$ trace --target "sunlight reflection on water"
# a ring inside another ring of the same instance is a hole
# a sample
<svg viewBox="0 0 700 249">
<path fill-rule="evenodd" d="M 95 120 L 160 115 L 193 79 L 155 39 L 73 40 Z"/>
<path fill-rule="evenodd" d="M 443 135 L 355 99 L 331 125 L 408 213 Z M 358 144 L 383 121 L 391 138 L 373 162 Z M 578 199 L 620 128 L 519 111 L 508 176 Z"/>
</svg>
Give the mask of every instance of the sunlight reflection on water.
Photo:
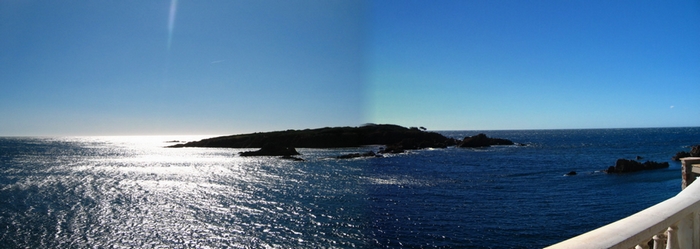
<svg viewBox="0 0 700 249">
<path fill-rule="evenodd" d="M 333 158 L 339 155 L 377 150 L 376 146 L 334 149 L 297 149 L 306 161 L 298 162 L 271 157 L 240 157 L 237 153 L 248 149 L 195 148 L 164 148 L 175 141 L 192 141 L 202 137 L 82 137 L 60 138 L 0 138 L 0 248 L 75 248 L 98 247 L 130 248 L 153 247 L 184 248 L 252 248 L 449 247 L 474 246 L 533 247 L 533 241 L 541 247 L 625 216 L 677 193 L 679 165 L 652 173 L 614 176 L 586 173 L 601 169 L 620 155 L 644 155 L 655 161 L 678 150 L 678 143 L 689 144 L 698 138 L 685 134 L 669 139 L 655 139 L 657 130 L 648 130 L 651 137 L 644 147 L 628 148 L 629 138 L 624 132 L 640 132 L 623 130 L 614 140 L 606 136 L 596 140 L 585 136 L 599 131 L 550 131 L 551 135 L 525 132 L 502 132 L 501 136 L 530 144 L 526 146 L 506 146 L 475 150 L 456 148 L 421 150 L 379 158 L 340 160 Z M 575 166 L 582 173 L 575 177 L 562 177 Z"/>
<path fill-rule="evenodd" d="M 326 210 L 314 201 L 302 200 L 328 196 L 313 190 L 313 186 L 322 186 L 324 191 L 331 190 L 322 183 L 309 184 L 306 171 L 295 167 L 293 162 L 269 158 L 247 158 L 236 156 L 242 150 L 189 148 L 175 149 L 165 148 L 171 140 L 188 141 L 193 138 L 167 137 L 91 137 L 55 139 L 63 145 L 50 149 L 57 157 L 39 155 L 20 158 L 21 163 L 37 166 L 38 171 L 16 170 L 24 179 L 3 187 L 3 191 L 36 189 L 38 193 L 31 193 L 34 197 L 45 199 L 40 201 L 24 200 L 30 211 L 16 220 L 39 219 L 53 226 L 40 235 L 26 235 L 25 238 L 41 237 L 34 242 L 26 241 L 18 245 L 46 247 L 63 246 L 89 247 L 93 246 L 132 247 L 167 245 L 178 247 L 258 247 L 273 248 L 291 244 L 312 247 L 318 243 L 342 245 L 360 239 L 360 234 L 339 233 L 339 227 L 355 227 L 338 218 L 334 210 Z M 300 188 L 299 184 L 306 184 L 310 188 Z M 336 233 L 339 237 L 329 236 Z"/>
</svg>

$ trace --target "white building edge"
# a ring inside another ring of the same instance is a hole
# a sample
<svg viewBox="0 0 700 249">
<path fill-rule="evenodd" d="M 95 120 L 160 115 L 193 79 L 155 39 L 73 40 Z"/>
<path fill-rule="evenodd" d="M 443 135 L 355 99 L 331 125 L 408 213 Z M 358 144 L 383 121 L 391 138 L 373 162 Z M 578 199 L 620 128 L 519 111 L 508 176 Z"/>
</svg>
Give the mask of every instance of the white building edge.
<svg viewBox="0 0 700 249">
<path fill-rule="evenodd" d="M 700 157 L 681 158 L 683 176 L 682 191 L 677 195 L 642 211 L 607 225 L 548 247 L 550 249 L 579 248 L 583 249 L 608 248 L 616 248 L 627 249 L 631 248 L 678 249 L 700 249 L 700 181 L 695 184 L 691 184 L 700 174 Z"/>
</svg>

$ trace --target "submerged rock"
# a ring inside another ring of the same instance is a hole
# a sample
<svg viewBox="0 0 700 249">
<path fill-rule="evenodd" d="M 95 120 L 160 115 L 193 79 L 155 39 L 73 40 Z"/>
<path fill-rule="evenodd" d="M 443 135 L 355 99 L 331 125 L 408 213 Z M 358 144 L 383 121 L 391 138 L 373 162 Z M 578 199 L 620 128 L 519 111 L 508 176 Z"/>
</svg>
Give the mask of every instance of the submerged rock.
<svg viewBox="0 0 700 249">
<path fill-rule="evenodd" d="M 643 163 L 637 161 L 624 159 L 617 159 L 615 166 L 611 166 L 604 172 L 609 173 L 626 173 L 640 171 L 645 170 L 649 170 L 665 168 L 669 168 L 669 163 L 667 162 L 660 163 L 651 161 L 647 161 Z"/>
</svg>

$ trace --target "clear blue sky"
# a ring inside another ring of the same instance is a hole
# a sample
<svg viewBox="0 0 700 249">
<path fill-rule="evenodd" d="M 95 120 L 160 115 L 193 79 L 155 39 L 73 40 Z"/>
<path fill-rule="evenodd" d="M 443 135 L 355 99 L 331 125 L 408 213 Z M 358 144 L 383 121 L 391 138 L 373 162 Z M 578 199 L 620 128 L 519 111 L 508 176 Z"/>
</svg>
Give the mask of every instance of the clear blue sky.
<svg viewBox="0 0 700 249">
<path fill-rule="evenodd" d="M 463 129 L 544 129 L 700 126 L 700 3 L 696 1 L 382 1 L 328 0 L 310 1 L 168 1 L 11 1 L 0 1 L 0 135 L 97 135 L 230 134 L 260 131 L 358 125 L 369 122 L 428 127 L 432 130 Z"/>
</svg>

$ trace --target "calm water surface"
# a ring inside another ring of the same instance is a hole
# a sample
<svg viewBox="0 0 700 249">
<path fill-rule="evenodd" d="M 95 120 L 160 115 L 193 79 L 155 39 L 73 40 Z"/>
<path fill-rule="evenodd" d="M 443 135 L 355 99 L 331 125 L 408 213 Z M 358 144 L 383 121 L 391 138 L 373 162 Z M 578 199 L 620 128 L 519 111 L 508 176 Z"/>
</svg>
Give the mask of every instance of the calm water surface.
<svg viewBox="0 0 700 249">
<path fill-rule="evenodd" d="M 377 147 L 334 149 L 298 149 L 306 161 L 296 162 L 270 157 L 245 158 L 237 156 L 241 149 L 189 148 L 174 149 L 164 148 L 170 140 L 197 140 L 204 137 L 120 137 L 0 138 L 0 248 L 166 247 L 171 248 L 452 248 L 539 248 L 598 227 L 634 213 L 674 195 L 680 190 L 680 163 L 671 162 L 671 168 L 623 175 L 607 175 L 600 172 L 620 158 L 668 161 L 676 153 L 700 142 L 700 128 L 664 128 L 655 129 L 553 130 L 529 131 L 485 131 L 488 136 L 510 139 L 528 146 L 499 146 L 483 149 L 428 149 L 380 158 L 340 160 L 330 158 L 344 153 L 376 151 Z M 441 133 L 458 138 L 474 135 L 480 131 L 452 131 Z M 572 170 L 579 172 L 576 176 L 562 176 Z"/>
</svg>

